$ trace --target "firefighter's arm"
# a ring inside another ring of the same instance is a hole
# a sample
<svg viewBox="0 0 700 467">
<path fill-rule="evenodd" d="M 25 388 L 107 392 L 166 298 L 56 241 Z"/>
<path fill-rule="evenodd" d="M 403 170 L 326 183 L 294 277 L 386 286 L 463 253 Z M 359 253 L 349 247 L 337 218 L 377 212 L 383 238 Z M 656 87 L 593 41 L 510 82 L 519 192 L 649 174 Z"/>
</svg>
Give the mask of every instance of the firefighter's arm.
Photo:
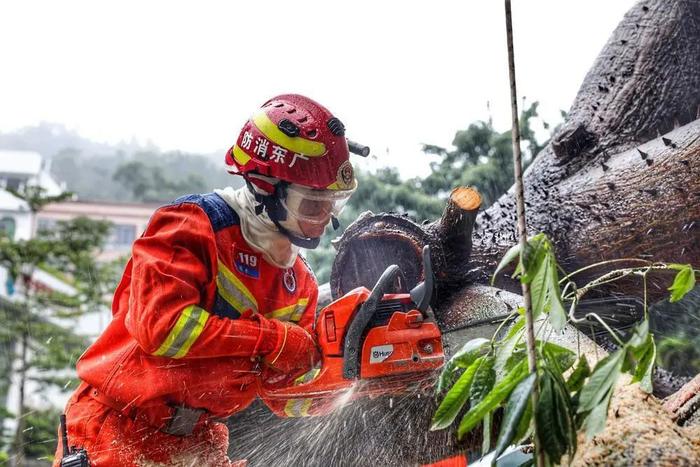
<svg viewBox="0 0 700 467">
<path fill-rule="evenodd" d="M 251 318 L 230 319 L 218 317 L 202 307 L 206 292 L 214 284 L 217 267 L 217 253 L 214 234 L 206 213 L 196 204 L 184 203 L 159 209 L 153 216 L 144 235 L 134 243 L 132 257 L 133 264 L 129 307 L 125 321 L 127 329 L 143 350 L 152 355 L 174 358 L 191 358 L 264 356 L 280 349 L 286 330 L 280 322 L 257 315 Z"/>
<path fill-rule="evenodd" d="M 339 406 L 333 398 L 324 399 L 318 399 L 306 398 L 285 400 L 274 397 L 267 397 L 267 386 L 263 385 L 259 395 L 261 399 L 268 408 L 279 417 L 296 417 L 326 415 L 336 410 Z M 307 305 L 298 321 L 298 325 L 313 335 L 316 335 L 313 327 L 316 317 L 316 311 L 318 299 L 318 285 L 313 276 L 309 274 L 305 294 L 309 297 Z M 295 378 L 285 380 L 281 385 L 273 385 L 272 388 L 309 382 L 318 375 L 320 370 L 317 366 Z"/>
</svg>

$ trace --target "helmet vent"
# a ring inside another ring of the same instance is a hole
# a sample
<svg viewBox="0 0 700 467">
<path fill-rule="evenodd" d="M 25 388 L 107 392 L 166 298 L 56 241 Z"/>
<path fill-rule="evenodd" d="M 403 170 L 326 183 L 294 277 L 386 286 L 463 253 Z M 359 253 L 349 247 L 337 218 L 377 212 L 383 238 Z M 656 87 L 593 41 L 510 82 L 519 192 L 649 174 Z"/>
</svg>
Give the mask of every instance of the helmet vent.
<svg viewBox="0 0 700 467">
<path fill-rule="evenodd" d="M 336 117 L 333 117 L 328 120 L 327 125 L 333 135 L 338 136 L 343 136 L 345 132 L 345 128 L 342 122 Z"/>
<path fill-rule="evenodd" d="M 308 131 L 307 132 L 307 136 L 309 136 L 311 138 L 315 138 L 317 135 L 317 130 L 313 129 Z"/>
<path fill-rule="evenodd" d="M 292 114 L 296 112 L 296 109 L 293 107 L 291 108 L 286 111 L 288 114 Z"/>
<path fill-rule="evenodd" d="M 305 123 L 308 119 L 308 117 L 307 116 L 303 116 L 303 117 L 296 120 L 300 123 Z"/>
<path fill-rule="evenodd" d="M 278 124 L 278 128 L 286 135 L 290 137 L 294 137 L 299 136 L 300 132 L 300 128 L 288 119 L 284 119 Z"/>
<path fill-rule="evenodd" d="M 276 108 L 279 108 L 284 106 L 284 103 L 276 103 L 278 104 L 274 104 L 275 109 Z"/>
</svg>

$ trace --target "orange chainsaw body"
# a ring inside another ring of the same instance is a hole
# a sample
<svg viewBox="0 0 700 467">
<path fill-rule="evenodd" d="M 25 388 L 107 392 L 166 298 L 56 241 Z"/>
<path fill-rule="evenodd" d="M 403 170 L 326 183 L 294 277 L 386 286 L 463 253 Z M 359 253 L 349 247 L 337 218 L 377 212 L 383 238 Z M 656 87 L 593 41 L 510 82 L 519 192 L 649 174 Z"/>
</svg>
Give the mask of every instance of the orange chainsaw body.
<svg viewBox="0 0 700 467">
<path fill-rule="evenodd" d="M 364 287 L 359 287 L 327 306 L 318 313 L 315 325 L 317 341 L 322 353 L 322 363 L 317 375 L 309 381 L 282 388 L 262 390 L 265 399 L 320 398 L 336 398 L 354 387 L 351 399 L 388 394 L 402 394 L 413 389 L 415 385 L 430 379 L 429 374 L 443 365 L 444 357 L 440 331 L 433 319 L 425 317 L 415 306 L 409 294 L 385 294 L 378 303 L 371 319 L 362 333 L 359 361 L 359 375 L 350 378 L 344 371 L 346 356 L 346 336 L 353 320 L 361 306 L 369 299 L 370 291 Z"/>
</svg>

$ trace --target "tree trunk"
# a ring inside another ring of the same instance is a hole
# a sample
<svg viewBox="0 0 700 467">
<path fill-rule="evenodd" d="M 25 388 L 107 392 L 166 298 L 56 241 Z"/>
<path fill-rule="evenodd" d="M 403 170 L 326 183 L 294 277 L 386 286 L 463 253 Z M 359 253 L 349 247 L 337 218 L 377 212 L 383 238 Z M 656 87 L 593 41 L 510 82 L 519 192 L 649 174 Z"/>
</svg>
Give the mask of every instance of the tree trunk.
<svg viewBox="0 0 700 467">
<path fill-rule="evenodd" d="M 28 341 L 29 337 L 26 331 L 22 334 L 18 343 L 19 349 L 19 382 L 18 387 L 19 391 L 18 404 L 16 418 L 16 427 L 12 447 L 13 460 L 11 465 L 20 466 L 24 465 L 24 440 L 25 418 L 25 394 L 26 380 Z"/>
<path fill-rule="evenodd" d="M 672 262 L 700 264 L 700 120 L 696 120 L 700 109 L 700 3 L 696 0 L 649 0 L 635 5 L 624 17 L 585 78 L 565 123 L 536 158 L 525 174 L 525 194 L 529 234 L 544 232 L 555 242 L 558 258 L 568 271 L 605 259 L 636 257 Z M 463 283 L 471 281 L 486 282 L 507 249 L 516 243 L 515 201 L 512 189 L 477 217 L 469 267 L 461 266 Z M 351 226 L 339 243 L 331 281 L 334 297 L 348 290 L 343 284 L 372 285 L 375 271 L 385 266 L 370 244 L 363 245 L 362 255 L 352 252 L 354 238 Z M 391 253 L 392 262 L 405 252 L 392 249 L 391 241 L 409 221 L 394 221 L 387 230 L 387 214 L 361 218 L 362 226 L 373 226 L 362 233 Z M 428 228 L 417 230 L 415 225 L 410 225 L 408 237 L 420 243 L 435 241 L 435 230 Z M 347 268 L 346 257 L 372 257 L 371 275 L 360 260 Z M 665 291 L 666 284 L 651 279 L 651 299 L 659 298 Z M 499 282 L 503 287 L 514 290 L 520 288 L 505 275 Z M 583 281 L 600 272 L 593 270 L 577 279 Z M 406 260 L 417 270 L 414 253 Z"/>
<path fill-rule="evenodd" d="M 604 161 L 591 162 L 554 185 L 549 185 L 543 163 L 554 156 L 548 147 L 528 173 L 526 201 L 531 205 L 528 214 L 529 233 L 544 231 L 555 243 L 559 260 L 570 270 L 600 261 L 619 258 L 642 258 L 661 261 L 700 264 L 700 119 L 664 135 L 672 143 L 666 144 L 659 138 L 611 156 Z M 514 243 L 515 233 L 511 214 L 513 199 L 509 192 L 480 216 L 474 240 L 473 266 L 482 271 L 482 280 L 491 273 L 506 249 Z M 666 284 L 660 284 L 652 279 L 651 298 L 658 298 L 665 293 Z M 592 270 L 590 274 L 600 275 L 601 270 Z M 582 281 L 591 277 L 584 275 L 578 278 Z"/>
<path fill-rule="evenodd" d="M 651 0 L 637 3 L 625 16 L 600 54 L 585 79 L 562 127 L 528 169 L 525 182 L 529 233 L 545 232 L 554 240 L 558 256 L 571 269 L 601 260 L 634 256 L 666 261 L 698 264 L 700 260 L 700 123 L 697 119 L 700 108 L 700 2 L 693 0 Z M 488 275 L 507 247 L 515 243 L 514 198 L 510 191 L 478 217 L 474 241 L 474 265 Z M 652 287 L 651 293 L 658 297 L 660 289 Z"/>
</svg>

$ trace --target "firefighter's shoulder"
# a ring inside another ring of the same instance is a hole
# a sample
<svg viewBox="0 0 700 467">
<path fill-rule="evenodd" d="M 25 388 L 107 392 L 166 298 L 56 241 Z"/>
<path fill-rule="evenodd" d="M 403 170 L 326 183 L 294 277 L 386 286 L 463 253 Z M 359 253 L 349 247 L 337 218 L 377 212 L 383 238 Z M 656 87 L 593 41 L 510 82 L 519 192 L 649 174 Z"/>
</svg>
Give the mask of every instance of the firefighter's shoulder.
<svg viewBox="0 0 700 467">
<path fill-rule="evenodd" d="M 202 209 L 208 218 L 214 232 L 216 232 L 224 228 L 240 224 L 240 219 L 237 213 L 227 204 L 225 200 L 215 193 L 208 193 L 204 194 L 192 194 L 183 196 L 162 207 L 165 208 L 171 208 L 187 204 L 191 205 L 195 205 Z"/>
</svg>

